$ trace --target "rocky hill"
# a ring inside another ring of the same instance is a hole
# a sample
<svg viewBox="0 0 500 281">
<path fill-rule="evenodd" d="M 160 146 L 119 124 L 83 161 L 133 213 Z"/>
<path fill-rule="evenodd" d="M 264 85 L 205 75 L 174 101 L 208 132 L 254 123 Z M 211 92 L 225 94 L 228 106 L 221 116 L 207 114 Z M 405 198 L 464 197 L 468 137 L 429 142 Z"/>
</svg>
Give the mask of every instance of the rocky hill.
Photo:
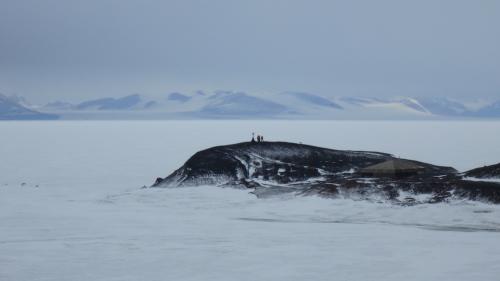
<svg viewBox="0 0 500 281">
<path fill-rule="evenodd" d="M 500 163 L 492 165 L 491 165 L 473 169 L 465 173 L 466 176 L 469 177 L 481 178 L 485 179 L 490 178 L 499 178 L 500 180 Z"/>
<path fill-rule="evenodd" d="M 152 187 L 175 187 L 205 185 L 245 188 L 251 188 L 258 197 L 291 192 L 304 195 L 318 195 L 330 197 L 346 197 L 370 200 L 387 200 L 400 204 L 433 203 L 456 199 L 483 200 L 500 204 L 500 183 L 470 181 L 465 179 L 455 169 L 412 160 L 397 159 L 387 153 L 364 151 L 352 151 L 336 150 L 301 144 L 282 142 L 264 142 L 258 143 L 247 142 L 214 147 L 196 153 L 181 167 L 165 178 L 158 178 Z M 412 173 L 399 174 L 397 173 L 365 175 L 365 168 L 376 164 L 403 161 L 419 168 Z"/>
</svg>

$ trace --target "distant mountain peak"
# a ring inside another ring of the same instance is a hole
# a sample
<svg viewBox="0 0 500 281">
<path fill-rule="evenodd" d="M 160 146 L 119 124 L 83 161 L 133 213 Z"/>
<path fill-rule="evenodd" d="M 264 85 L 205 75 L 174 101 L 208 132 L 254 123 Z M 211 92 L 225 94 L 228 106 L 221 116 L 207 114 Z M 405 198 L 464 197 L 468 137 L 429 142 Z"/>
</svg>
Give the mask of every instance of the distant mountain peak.
<svg viewBox="0 0 500 281">
<path fill-rule="evenodd" d="M 314 105 L 326 107 L 329 107 L 337 109 L 343 109 L 343 107 L 336 103 L 324 97 L 312 94 L 305 92 L 283 92 L 285 93 L 281 93 L 281 95 L 290 96 L 294 97 L 307 103 Z"/>
<path fill-rule="evenodd" d="M 172 92 L 174 93 L 170 93 L 167 98 L 169 101 L 173 101 L 186 102 L 190 100 L 191 98 L 192 97 L 176 92 Z"/>
<path fill-rule="evenodd" d="M 100 110 L 118 110 L 129 109 L 133 107 L 138 104 L 141 100 L 141 96 L 137 94 L 133 94 L 120 98 L 116 98 L 118 99 L 107 97 L 109 98 L 104 98 L 92 100 L 80 103 L 75 108 L 79 110 L 95 109 Z"/>
<path fill-rule="evenodd" d="M 42 113 L 32 109 L 30 109 L 21 104 L 14 99 L 14 100 L 0 93 L 0 120 L 47 120 L 56 119 L 59 117 L 54 114 L 48 114 Z"/>
<path fill-rule="evenodd" d="M 449 118 L 500 118 L 500 101 L 487 103 L 483 101 L 473 103 L 473 107 L 469 103 L 443 97 L 407 97 L 403 96 L 387 98 L 349 96 L 339 97 L 325 97 L 307 92 L 295 91 L 290 91 L 277 94 L 254 94 L 241 91 L 225 90 L 219 90 L 212 92 L 204 92 L 199 90 L 191 94 L 173 92 L 153 98 L 135 94 L 117 98 L 109 97 L 84 101 L 76 105 L 62 102 L 49 103 L 41 108 L 48 112 L 52 112 L 66 116 L 73 114 L 74 118 L 120 118 L 139 118 L 179 119 L 201 119 L 205 118 L 230 119 L 249 119 L 253 118 L 262 119 L 377 119 L 399 120 Z M 114 116 L 116 110 L 121 113 Z"/>
</svg>

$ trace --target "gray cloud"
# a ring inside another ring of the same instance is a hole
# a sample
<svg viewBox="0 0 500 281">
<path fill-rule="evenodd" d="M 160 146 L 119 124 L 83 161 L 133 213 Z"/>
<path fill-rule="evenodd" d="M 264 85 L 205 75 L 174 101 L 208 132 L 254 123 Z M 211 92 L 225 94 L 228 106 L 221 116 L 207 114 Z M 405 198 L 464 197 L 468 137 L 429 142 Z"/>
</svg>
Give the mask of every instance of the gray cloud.
<svg viewBox="0 0 500 281">
<path fill-rule="evenodd" d="M 214 89 L 223 88 L 262 91 L 304 90 L 329 95 L 387 96 L 392 95 L 471 97 L 500 97 L 500 2 L 492 0 L 464 1 L 451 0 L 395 1 L 275 1 L 270 0 L 236 1 L 135 1 L 127 0 L 115 1 L 97 0 L 79 1 L 58 0 L 4 1 L 0 5 L 0 91 L 25 95 L 35 100 L 61 99 L 74 100 L 93 97 L 122 95 L 137 92 L 154 94 L 176 90 Z"/>
</svg>

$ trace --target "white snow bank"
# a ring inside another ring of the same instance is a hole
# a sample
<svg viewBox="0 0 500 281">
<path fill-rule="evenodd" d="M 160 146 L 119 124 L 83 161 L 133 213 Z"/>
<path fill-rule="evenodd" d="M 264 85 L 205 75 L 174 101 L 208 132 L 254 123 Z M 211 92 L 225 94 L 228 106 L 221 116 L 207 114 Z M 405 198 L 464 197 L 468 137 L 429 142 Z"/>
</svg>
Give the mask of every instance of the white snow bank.
<svg viewBox="0 0 500 281">
<path fill-rule="evenodd" d="M 500 182 L 500 178 L 481 178 L 469 177 L 465 177 L 464 180 L 473 181 L 491 182 Z"/>
</svg>

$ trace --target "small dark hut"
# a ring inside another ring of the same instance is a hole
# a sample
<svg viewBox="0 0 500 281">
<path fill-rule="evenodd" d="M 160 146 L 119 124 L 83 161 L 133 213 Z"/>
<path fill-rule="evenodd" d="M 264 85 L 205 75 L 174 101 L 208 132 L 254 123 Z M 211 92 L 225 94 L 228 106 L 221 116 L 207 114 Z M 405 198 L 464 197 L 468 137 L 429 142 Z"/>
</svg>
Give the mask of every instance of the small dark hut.
<svg viewBox="0 0 500 281">
<path fill-rule="evenodd" d="M 361 171 L 361 174 L 367 176 L 373 176 L 377 177 L 386 176 L 392 176 L 401 177 L 414 175 L 424 172 L 425 168 L 416 164 L 416 163 L 411 161 L 398 159 L 393 159 L 378 164 L 363 168 Z"/>
</svg>

